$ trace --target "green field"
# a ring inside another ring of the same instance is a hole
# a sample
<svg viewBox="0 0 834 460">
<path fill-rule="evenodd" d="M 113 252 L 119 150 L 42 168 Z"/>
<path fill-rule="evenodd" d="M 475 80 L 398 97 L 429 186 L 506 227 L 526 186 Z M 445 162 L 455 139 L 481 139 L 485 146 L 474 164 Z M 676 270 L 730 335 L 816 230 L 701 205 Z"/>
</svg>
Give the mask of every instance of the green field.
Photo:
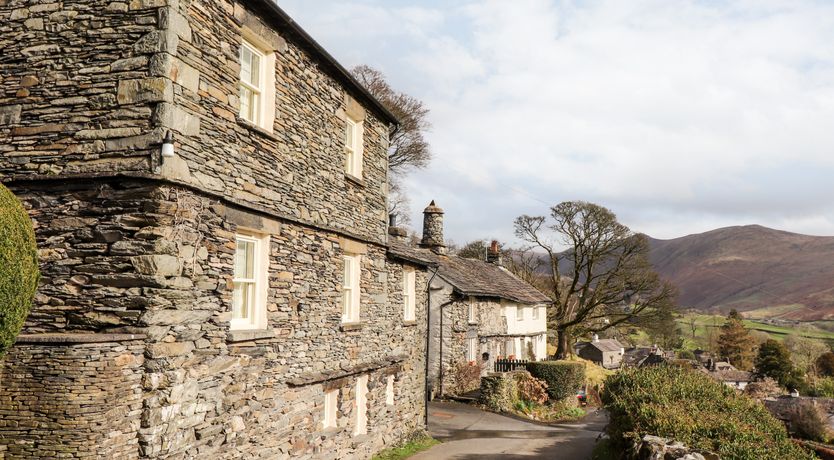
<svg viewBox="0 0 834 460">
<path fill-rule="evenodd" d="M 710 334 L 716 335 L 720 333 L 719 329 L 725 320 L 724 316 L 704 314 L 689 313 L 682 315 L 677 321 L 686 340 L 686 348 L 695 348 L 702 345 L 709 340 Z M 755 320 L 745 319 L 743 324 L 752 331 L 758 331 L 768 334 L 769 337 L 780 341 L 789 335 L 794 334 L 809 338 L 822 340 L 834 345 L 834 333 L 820 328 L 813 323 L 806 323 L 796 326 L 788 326 L 774 325 Z M 695 328 L 694 339 L 692 330 L 693 320 Z"/>
</svg>

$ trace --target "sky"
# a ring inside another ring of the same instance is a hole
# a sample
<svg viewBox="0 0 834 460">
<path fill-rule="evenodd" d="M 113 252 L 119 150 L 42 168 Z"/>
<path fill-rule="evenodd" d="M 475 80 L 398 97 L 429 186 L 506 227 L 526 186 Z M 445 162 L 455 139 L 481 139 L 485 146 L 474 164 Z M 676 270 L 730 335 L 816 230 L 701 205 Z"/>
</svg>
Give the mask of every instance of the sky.
<svg viewBox="0 0 834 460">
<path fill-rule="evenodd" d="M 421 99 L 430 110 L 432 161 L 426 169 L 411 173 L 404 182 L 411 202 L 411 227 L 420 232 L 423 208 L 433 199 L 445 210 L 445 236 L 459 244 L 478 239 L 497 239 L 514 244 L 513 219 L 520 215 L 547 215 L 551 206 L 566 200 L 586 200 L 608 207 L 631 229 L 658 238 L 673 238 L 726 226 L 754 224 L 813 235 L 834 235 L 834 1 L 769 0 L 711 1 L 630 0 L 618 1 L 480 0 L 476 1 L 338 0 L 277 0 L 278 4 L 347 68 L 364 63 L 383 72 L 393 87 Z"/>
</svg>

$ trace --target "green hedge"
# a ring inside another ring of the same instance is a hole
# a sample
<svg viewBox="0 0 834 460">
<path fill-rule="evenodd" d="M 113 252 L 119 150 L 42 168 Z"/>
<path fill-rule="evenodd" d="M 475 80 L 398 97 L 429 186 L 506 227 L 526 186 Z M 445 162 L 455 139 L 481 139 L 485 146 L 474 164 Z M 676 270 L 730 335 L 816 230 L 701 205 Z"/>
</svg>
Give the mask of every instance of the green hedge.
<svg viewBox="0 0 834 460">
<path fill-rule="evenodd" d="M 527 364 L 527 370 L 536 378 L 542 380 L 547 384 L 549 397 L 553 400 L 561 400 L 575 397 L 577 392 L 582 386 L 585 380 L 585 368 L 582 363 L 567 361 L 541 361 L 539 362 L 532 362 Z"/>
<path fill-rule="evenodd" d="M 34 234 L 31 221 L 18 199 L 4 186 L 0 185 L 0 355 L 1 357 L 14 342 L 30 309 L 39 278 L 38 259 Z"/>
<path fill-rule="evenodd" d="M 791 441 L 782 423 L 770 415 L 762 404 L 699 372 L 675 366 L 654 366 L 649 368 L 626 369 L 606 379 L 602 398 L 610 418 L 608 429 L 612 441 L 618 444 L 618 450 L 625 452 L 633 442 L 647 434 L 670 438 L 695 448 L 715 452 L 723 459 L 759 460 L 810 459 L 815 457 Z"/>
</svg>

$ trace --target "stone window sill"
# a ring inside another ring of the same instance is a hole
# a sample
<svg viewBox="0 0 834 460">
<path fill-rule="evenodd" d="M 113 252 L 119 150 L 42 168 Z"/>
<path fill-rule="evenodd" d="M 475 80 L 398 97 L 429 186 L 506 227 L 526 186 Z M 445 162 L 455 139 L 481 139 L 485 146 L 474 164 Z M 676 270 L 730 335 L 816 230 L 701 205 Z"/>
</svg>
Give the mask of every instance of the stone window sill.
<svg viewBox="0 0 834 460">
<path fill-rule="evenodd" d="M 403 326 L 415 326 L 417 325 L 417 321 L 415 320 L 406 320 L 404 321 L 403 322 Z"/>
<path fill-rule="evenodd" d="M 232 330 L 227 333 L 227 342 L 237 342 L 250 341 L 260 339 L 274 338 L 275 336 L 274 330 L 270 329 L 263 329 L 259 330 Z"/>
<path fill-rule="evenodd" d="M 352 322 L 350 323 L 342 323 L 340 328 L 342 332 L 361 330 L 361 327 L 362 329 L 364 323 L 360 322 Z"/>
<path fill-rule="evenodd" d="M 366 187 L 366 184 L 364 180 L 358 177 L 352 175 L 348 173 L 345 173 L 345 177 L 347 181 L 352 183 L 361 187 Z"/>
<path fill-rule="evenodd" d="M 269 131 L 264 128 L 254 124 L 248 121 L 237 116 L 236 119 L 237 123 L 248 130 L 262 136 L 274 141 L 279 141 L 279 139 L 274 133 Z"/>
</svg>

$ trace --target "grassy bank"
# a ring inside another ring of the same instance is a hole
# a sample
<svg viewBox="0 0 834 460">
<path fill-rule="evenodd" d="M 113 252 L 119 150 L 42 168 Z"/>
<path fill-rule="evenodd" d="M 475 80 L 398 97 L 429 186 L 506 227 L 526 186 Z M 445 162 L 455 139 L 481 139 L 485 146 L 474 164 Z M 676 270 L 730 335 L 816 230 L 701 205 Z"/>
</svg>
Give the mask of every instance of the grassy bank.
<svg viewBox="0 0 834 460">
<path fill-rule="evenodd" d="M 384 450 L 378 453 L 372 457 L 372 460 L 398 460 L 405 459 L 417 453 L 428 449 L 435 445 L 440 444 L 440 442 L 427 435 L 424 435 L 416 438 L 400 446 Z"/>
</svg>

